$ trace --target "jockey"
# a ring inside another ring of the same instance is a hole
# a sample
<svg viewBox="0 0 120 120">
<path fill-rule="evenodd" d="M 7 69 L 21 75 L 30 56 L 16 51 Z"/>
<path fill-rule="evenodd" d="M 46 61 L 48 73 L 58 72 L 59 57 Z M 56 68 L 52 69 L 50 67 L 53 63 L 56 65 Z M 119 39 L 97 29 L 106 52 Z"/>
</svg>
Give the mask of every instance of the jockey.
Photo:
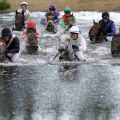
<svg viewBox="0 0 120 120">
<path fill-rule="evenodd" d="M 35 21 L 31 20 L 27 23 L 27 28 L 26 29 L 23 33 L 23 39 L 27 40 L 25 39 L 27 39 L 27 34 L 30 32 L 35 32 L 38 42 L 40 39 L 40 34 L 36 24 Z"/>
<path fill-rule="evenodd" d="M 83 54 L 84 51 L 86 51 L 86 42 L 83 36 L 82 35 L 81 33 L 80 35 L 79 27 L 75 26 L 72 26 L 69 31 L 70 34 L 68 36 L 66 33 L 66 36 L 61 37 L 61 41 L 59 50 L 58 50 L 59 52 L 62 48 L 63 50 L 63 44 L 65 49 L 66 47 L 71 51 L 73 51 L 78 60 L 83 61 L 85 60 L 85 58 Z"/>
<path fill-rule="evenodd" d="M 17 61 L 19 55 L 20 47 L 19 39 L 17 38 L 15 34 L 12 34 L 9 28 L 5 28 L 3 29 L 1 35 L 2 33 L 2 38 L 4 41 L 6 45 L 6 51 L 5 49 L 6 57 L 11 61 Z"/>
<path fill-rule="evenodd" d="M 106 37 L 113 36 L 116 34 L 116 28 L 115 23 L 111 20 L 109 18 L 110 16 L 108 12 L 103 12 L 102 15 L 102 20 L 99 21 L 99 22 L 102 26 L 100 33 L 101 32 L 102 32 L 104 36 L 105 35 Z"/>
<path fill-rule="evenodd" d="M 55 16 L 54 17 L 54 23 L 58 23 L 59 22 L 59 18 L 60 14 L 57 10 L 56 12 L 56 6 L 54 5 L 50 5 L 49 7 L 49 11 L 45 14 L 46 18 L 51 15 Z"/>
<path fill-rule="evenodd" d="M 62 17 L 59 22 L 59 25 L 63 28 L 69 27 L 69 25 L 67 21 L 67 16 L 68 18 L 71 13 L 71 8 L 67 7 L 64 8 L 64 13 L 65 13 Z M 74 20 L 75 18 L 74 23 L 75 26 L 77 24 L 77 20 L 74 15 Z"/>
<path fill-rule="evenodd" d="M 16 10 L 18 11 L 16 12 L 21 13 L 23 12 L 24 13 L 24 17 L 25 21 L 24 21 L 26 26 L 27 23 L 30 19 L 30 14 L 29 10 L 27 10 L 28 3 L 26 2 L 21 2 L 21 9 Z"/>
<path fill-rule="evenodd" d="M 61 18 L 59 21 L 58 31 L 59 30 L 54 36 L 57 37 L 62 35 L 63 34 L 67 33 L 68 30 L 69 32 L 70 27 L 74 25 L 77 25 L 77 20 L 75 16 L 72 15 L 74 14 L 71 14 L 71 8 L 67 7 L 64 8 L 64 13 L 65 13 Z M 73 16 L 74 18 L 74 20 L 72 24 L 68 23 L 67 18 L 71 16 Z"/>
</svg>

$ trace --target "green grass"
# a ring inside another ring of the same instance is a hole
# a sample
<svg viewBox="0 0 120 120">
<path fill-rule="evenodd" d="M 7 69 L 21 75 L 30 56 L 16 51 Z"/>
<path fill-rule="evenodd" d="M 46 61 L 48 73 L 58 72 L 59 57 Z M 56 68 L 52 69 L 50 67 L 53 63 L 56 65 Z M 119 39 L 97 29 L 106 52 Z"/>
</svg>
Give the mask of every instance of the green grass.
<svg viewBox="0 0 120 120">
<path fill-rule="evenodd" d="M 5 1 L 1 1 L 0 4 L 0 10 L 4 10 L 12 8 L 11 7 L 10 3 L 9 3 Z"/>
</svg>

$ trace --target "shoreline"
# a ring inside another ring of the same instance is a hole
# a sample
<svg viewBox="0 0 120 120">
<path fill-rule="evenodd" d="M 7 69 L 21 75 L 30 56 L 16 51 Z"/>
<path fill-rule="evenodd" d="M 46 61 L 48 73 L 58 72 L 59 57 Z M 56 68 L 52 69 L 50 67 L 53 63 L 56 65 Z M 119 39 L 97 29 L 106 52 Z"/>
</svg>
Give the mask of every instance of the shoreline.
<svg viewBox="0 0 120 120">
<path fill-rule="evenodd" d="M 104 12 L 105 10 L 77 10 L 75 11 L 71 11 L 74 12 Z M 15 12 L 15 10 L 10 10 L 12 9 L 8 10 L 0 10 L 0 14 L 10 13 L 11 12 Z M 28 10 L 31 12 L 45 12 L 47 11 L 41 10 Z M 108 12 L 120 12 L 120 10 L 106 10 Z M 58 12 L 62 12 L 64 11 L 60 11 Z"/>
</svg>

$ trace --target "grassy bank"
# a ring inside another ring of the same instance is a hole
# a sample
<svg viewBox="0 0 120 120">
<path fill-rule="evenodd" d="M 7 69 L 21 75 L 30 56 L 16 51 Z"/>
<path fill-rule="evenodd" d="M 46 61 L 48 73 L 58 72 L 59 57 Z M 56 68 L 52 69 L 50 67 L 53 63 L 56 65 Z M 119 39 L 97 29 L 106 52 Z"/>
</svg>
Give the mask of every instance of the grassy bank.
<svg viewBox="0 0 120 120">
<path fill-rule="evenodd" d="M 28 8 L 32 11 L 43 11 L 47 10 L 48 5 L 51 4 L 56 4 L 56 5 L 59 11 L 60 10 L 64 10 L 62 9 L 66 6 L 70 6 L 73 10 L 77 11 L 86 10 L 94 10 L 101 11 L 105 10 L 112 11 L 119 11 L 120 9 L 120 0 L 25 0 L 29 3 L 29 7 Z M 10 4 L 11 2 L 11 9 L 9 9 L 13 11 L 19 8 L 20 4 L 21 1 L 24 1 L 22 0 L 7 0 Z"/>
</svg>

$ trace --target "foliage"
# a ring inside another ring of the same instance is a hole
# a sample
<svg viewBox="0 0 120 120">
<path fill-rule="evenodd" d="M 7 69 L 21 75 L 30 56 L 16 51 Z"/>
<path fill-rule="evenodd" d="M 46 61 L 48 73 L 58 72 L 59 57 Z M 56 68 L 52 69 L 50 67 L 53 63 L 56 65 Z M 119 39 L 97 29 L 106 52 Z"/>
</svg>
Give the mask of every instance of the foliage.
<svg viewBox="0 0 120 120">
<path fill-rule="evenodd" d="M 9 3 L 5 0 L 4 0 L 0 2 L 0 10 L 5 10 L 10 8 L 11 7 L 10 3 Z"/>
</svg>

